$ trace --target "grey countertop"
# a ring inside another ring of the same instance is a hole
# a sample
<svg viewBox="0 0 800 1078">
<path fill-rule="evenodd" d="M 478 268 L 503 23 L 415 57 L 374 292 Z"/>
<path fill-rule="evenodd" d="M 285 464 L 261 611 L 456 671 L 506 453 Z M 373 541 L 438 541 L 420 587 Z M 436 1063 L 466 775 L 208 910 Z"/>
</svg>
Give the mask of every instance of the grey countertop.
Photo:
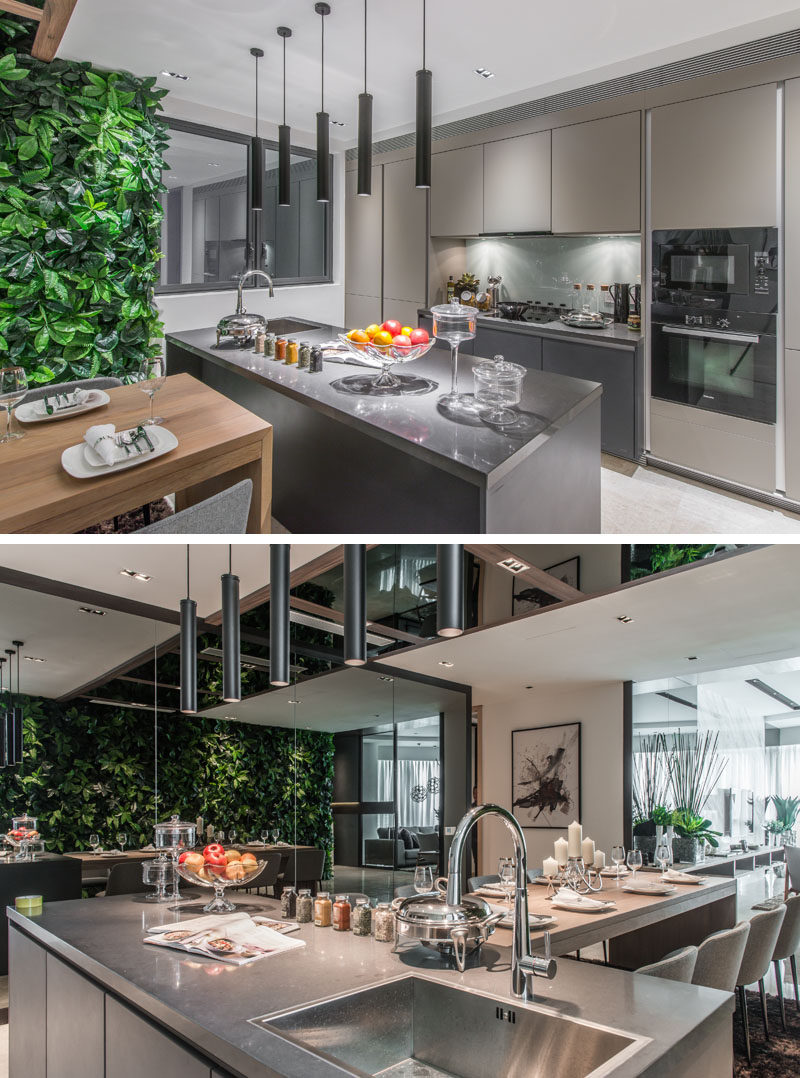
<svg viewBox="0 0 800 1078">
<path fill-rule="evenodd" d="M 204 359 L 269 388 L 476 484 L 499 482 L 515 466 L 546 443 L 553 434 L 565 426 L 603 393 L 599 383 L 538 371 L 529 371 L 524 381 L 520 410 L 529 416 L 529 429 L 517 435 L 499 432 L 480 421 L 457 422 L 438 412 L 437 397 L 450 389 L 450 355 L 437 347 L 420 359 L 397 368 L 400 373 L 415 374 L 438 382 L 438 389 L 423 395 L 388 397 L 352 396 L 338 392 L 330 383 L 347 375 L 368 372 L 365 368 L 326 361 L 323 372 L 315 374 L 255 354 L 251 348 L 241 349 L 224 340 L 220 348 L 214 348 L 215 330 L 199 329 L 166 335 L 168 341 Z M 317 323 L 313 328 L 292 335 L 313 344 L 336 339 L 337 327 Z M 465 393 L 472 390 L 472 369 L 480 360 L 474 356 L 461 356 L 459 363 L 459 384 Z"/>
<path fill-rule="evenodd" d="M 241 968 L 141 943 L 149 927 L 178 920 L 182 915 L 144 901 L 142 895 L 46 903 L 42 915 L 31 919 L 8 908 L 9 920 L 48 949 L 162 1025 L 228 1071 L 249 1078 L 283 1075 L 289 1078 L 319 1078 L 350 1073 L 247 1020 L 408 975 L 421 976 L 488 995 L 517 1007 L 543 1007 L 550 1013 L 606 1025 L 650 1040 L 613 1072 L 617 1078 L 647 1074 L 680 1073 L 680 1069 L 661 1069 L 670 1052 L 690 1052 L 702 1045 L 704 1023 L 726 1020 L 733 1009 L 731 994 L 618 971 L 598 965 L 561 959 L 554 981 L 535 981 L 536 1003 L 522 1003 L 510 994 L 510 949 L 490 941 L 463 974 L 444 968 L 436 954 L 415 945 L 398 954 L 379 941 L 303 924 L 298 931 L 307 946 Z M 277 913 L 275 900 L 241 895 L 240 909 Z M 198 916 L 196 903 L 185 915 Z"/>
<path fill-rule="evenodd" d="M 642 340 L 642 333 L 629 330 L 626 325 L 613 323 L 605 328 L 585 329 L 570 327 L 558 320 L 546 323 L 529 322 L 506 319 L 478 313 L 477 320 L 481 327 L 501 329 L 511 332 L 561 339 L 567 338 L 581 341 L 585 343 L 598 342 L 635 348 Z M 420 316 L 432 317 L 429 309 L 419 309 Z"/>
</svg>

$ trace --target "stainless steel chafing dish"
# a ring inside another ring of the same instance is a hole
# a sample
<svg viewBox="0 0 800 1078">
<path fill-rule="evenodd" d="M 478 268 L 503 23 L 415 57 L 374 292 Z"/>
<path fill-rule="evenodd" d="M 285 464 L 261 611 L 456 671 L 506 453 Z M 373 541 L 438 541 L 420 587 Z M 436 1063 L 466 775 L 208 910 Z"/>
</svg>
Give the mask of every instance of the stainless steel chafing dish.
<svg viewBox="0 0 800 1078">
<path fill-rule="evenodd" d="M 613 323 L 613 319 L 604 317 L 603 315 L 590 312 L 579 312 L 575 311 L 561 316 L 560 320 L 565 324 L 574 328 L 600 329 L 604 328 Z"/>
<path fill-rule="evenodd" d="M 488 903 L 478 896 L 464 896 L 459 904 L 452 906 L 448 905 L 445 893 L 431 893 L 410 897 L 401 901 L 396 911 L 396 946 L 404 942 L 416 942 L 438 950 L 441 954 L 452 954 L 459 971 L 464 972 L 467 955 L 473 953 L 494 931 L 503 914 L 493 914 Z"/>
<path fill-rule="evenodd" d="M 237 293 L 237 306 L 236 311 L 233 315 L 221 317 L 216 328 L 216 346 L 218 347 L 222 337 L 232 337 L 243 347 L 254 340 L 255 336 L 260 329 L 266 331 L 267 325 L 267 320 L 264 316 L 257 314 L 251 314 L 246 311 L 243 304 L 243 288 L 246 281 L 254 277 L 264 278 L 267 283 L 270 297 L 274 297 L 274 288 L 272 278 L 266 272 L 259 270 L 249 270 L 239 278 Z"/>
</svg>

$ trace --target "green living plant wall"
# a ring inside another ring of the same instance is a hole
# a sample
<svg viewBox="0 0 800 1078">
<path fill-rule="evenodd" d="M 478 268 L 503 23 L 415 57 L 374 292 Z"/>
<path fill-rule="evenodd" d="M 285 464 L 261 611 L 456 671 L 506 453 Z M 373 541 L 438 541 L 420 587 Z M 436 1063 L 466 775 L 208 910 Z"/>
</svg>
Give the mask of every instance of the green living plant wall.
<svg viewBox="0 0 800 1078">
<path fill-rule="evenodd" d="M 33 59 L 26 48 L 26 28 L 13 18 L 0 17 L 0 365 L 22 365 L 33 384 L 105 375 L 130 376 L 150 353 L 151 339 L 161 336 L 161 324 L 152 298 L 159 271 L 163 152 L 167 144 L 166 126 L 157 114 L 165 91 L 156 87 L 154 78 L 138 78 L 126 73 L 94 71 L 90 64 L 56 60 L 49 64 Z"/>
<path fill-rule="evenodd" d="M 0 826 L 9 826 L 11 817 L 26 812 L 37 817 L 48 849 L 61 852 L 88 848 L 89 835 L 96 832 L 105 846 L 116 845 L 116 834 L 125 831 L 133 848 L 151 842 L 155 814 L 154 791 L 154 730 L 151 714 L 94 706 L 65 708 L 53 701 L 23 697 L 25 750 L 22 766 L 0 770 L 0 799 L 7 817 Z M 191 821 L 200 815 L 216 828 L 254 835 L 264 828 L 279 828 L 283 840 L 294 840 L 294 762 L 297 766 L 297 842 L 325 849 L 329 871 L 332 857 L 333 740 L 331 735 L 298 729 L 296 755 L 293 730 L 175 715 L 160 718 L 158 733 L 158 819 L 168 819 L 174 812 Z"/>
</svg>

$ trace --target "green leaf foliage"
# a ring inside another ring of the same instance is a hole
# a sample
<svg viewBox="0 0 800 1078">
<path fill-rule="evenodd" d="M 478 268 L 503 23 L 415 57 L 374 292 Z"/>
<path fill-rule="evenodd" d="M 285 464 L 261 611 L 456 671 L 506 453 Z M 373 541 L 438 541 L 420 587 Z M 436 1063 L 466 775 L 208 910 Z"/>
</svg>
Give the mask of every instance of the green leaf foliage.
<svg viewBox="0 0 800 1078">
<path fill-rule="evenodd" d="M 162 330 L 152 295 L 159 273 L 163 152 L 167 144 L 167 128 L 158 115 L 165 91 L 156 87 L 154 78 L 141 79 L 125 72 L 94 72 L 89 64 L 58 60 L 48 64 L 33 59 L 26 48 L 26 32 L 15 18 L 0 17 L 0 351 L 3 363 L 23 365 L 33 382 L 65 381 L 97 374 L 125 377 L 135 371 Z"/>
<path fill-rule="evenodd" d="M 76 707 L 38 698 L 21 698 L 24 714 L 24 757 L 22 766 L 0 770 L 0 796 L 7 819 L 25 812 L 37 816 L 48 849 L 62 852 L 88 848 L 89 835 L 96 832 L 106 846 L 115 844 L 118 832 L 127 831 L 131 847 L 150 842 L 156 816 L 154 730 L 152 716 L 140 711 L 94 706 Z M 294 776 L 297 771 L 297 842 L 323 848 L 327 857 L 326 872 L 330 870 L 332 854 L 333 735 L 297 729 L 296 741 L 293 730 L 175 715 L 158 718 L 158 819 L 168 819 L 173 812 L 191 821 L 201 814 L 206 822 L 226 831 L 232 827 L 251 836 L 263 829 L 277 827 L 285 841 L 294 840 Z"/>
</svg>

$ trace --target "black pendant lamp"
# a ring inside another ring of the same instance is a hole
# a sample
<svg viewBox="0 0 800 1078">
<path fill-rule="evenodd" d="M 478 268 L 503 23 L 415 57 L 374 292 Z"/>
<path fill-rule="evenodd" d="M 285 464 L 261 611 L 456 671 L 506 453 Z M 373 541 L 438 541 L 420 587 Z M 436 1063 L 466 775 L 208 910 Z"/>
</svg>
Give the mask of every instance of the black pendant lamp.
<svg viewBox="0 0 800 1078">
<path fill-rule="evenodd" d="M 359 95 L 358 122 L 358 153 L 357 176 L 357 195 L 362 196 L 370 196 L 372 192 L 371 184 L 372 174 L 373 100 L 372 95 L 367 92 L 367 0 L 364 0 L 364 92 Z"/>
<path fill-rule="evenodd" d="M 290 615 L 289 602 L 290 580 L 290 548 L 288 544 L 272 544 L 270 551 L 270 684 L 277 687 L 290 685 Z"/>
<path fill-rule="evenodd" d="M 9 747 L 10 743 L 8 731 L 9 715 L 11 706 L 10 697 L 10 687 L 8 701 L 4 701 L 5 706 L 0 719 L 0 768 L 6 768 L 9 764 Z M 7 662 L 6 658 L 0 658 L 0 698 L 2 698 L 4 693 L 4 664 Z"/>
<path fill-rule="evenodd" d="M 190 598 L 190 550 L 187 544 L 186 553 L 186 565 L 187 597 L 180 602 L 180 711 L 185 714 L 195 714 L 197 710 L 197 647 L 196 602 Z"/>
<path fill-rule="evenodd" d="M 317 201 L 326 203 L 330 202 L 331 192 L 331 173 L 329 140 L 330 128 L 330 119 L 328 113 L 324 111 L 324 27 L 325 17 L 330 14 L 331 9 L 330 4 L 323 2 L 317 2 L 314 6 L 315 12 L 321 16 L 321 111 L 317 113 Z"/>
<path fill-rule="evenodd" d="M 423 42 L 422 69 L 416 72 L 416 188 L 429 189 L 431 185 L 432 99 L 432 74 L 426 67 L 426 0 L 423 0 Z"/>
<path fill-rule="evenodd" d="M 241 666 L 240 631 L 239 578 L 232 574 L 232 548 L 229 544 L 229 571 L 221 576 L 222 639 L 223 659 L 223 700 L 227 703 L 236 703 L 241 701 Z"/>
<path fill-rule="evenodd" d="M 289 206 L 291 201 L 291 129 L 286 123 L 286 39 L 292 36 L 292 29 L 282 26 L 277 29 L 278 34 L 283 40 L 283 123 L 279 125 L 278 156 L 278 206 Z"/>
<path fill-rule="evenodd" d="M 20 651 L 24 645 L 23 641 L 16 640 L 11 643 L 16 649 L 16 664 L 17 668 L 16 691 L 14 699 L 13 720 L 14 739 L 13 744 L 13 763 L 18 764 L 22 762 L 23 752 L 23 711 L 20 700 Z"/>
<path fill-rule="evenodd" d="M 250 181 L 250 207 L 255 212 L 263 212 L 264 148 L 264 142 L 259 136 L 258 111 L 259 98 L 258 79 L 259 61 L 264 55 L 264 51 L 256 47 L 250 48 L 250 53 L 255 59 L 255 131 L 250 143 L 249 163 Z"/>
<path fill-rule="evenodd" d="M 14 709 L 14 698 L 12 690 L 12 663 L 15 652 L 13 648 L 5 648 L 5 652 L 8 657 L 8 682 L 6 706 L 3 718 L 3 746 L 5 766 L 13 766 L 15 762 L 15 732 Z"/>
<path fill-rule="evenodd" d="M 365 665 L 367 659 L 366 622 L 366 545 L 345 544 L 344 549 L 344 664 L 351 666 Z"/>
<path fill-rule="evenodd" d="M 463 545 L 455 544 L 439 544 L 437 548 L 437 635 L 448 638 L 462 635 L 464 628 L 464 588 Z"/>
</svg>

